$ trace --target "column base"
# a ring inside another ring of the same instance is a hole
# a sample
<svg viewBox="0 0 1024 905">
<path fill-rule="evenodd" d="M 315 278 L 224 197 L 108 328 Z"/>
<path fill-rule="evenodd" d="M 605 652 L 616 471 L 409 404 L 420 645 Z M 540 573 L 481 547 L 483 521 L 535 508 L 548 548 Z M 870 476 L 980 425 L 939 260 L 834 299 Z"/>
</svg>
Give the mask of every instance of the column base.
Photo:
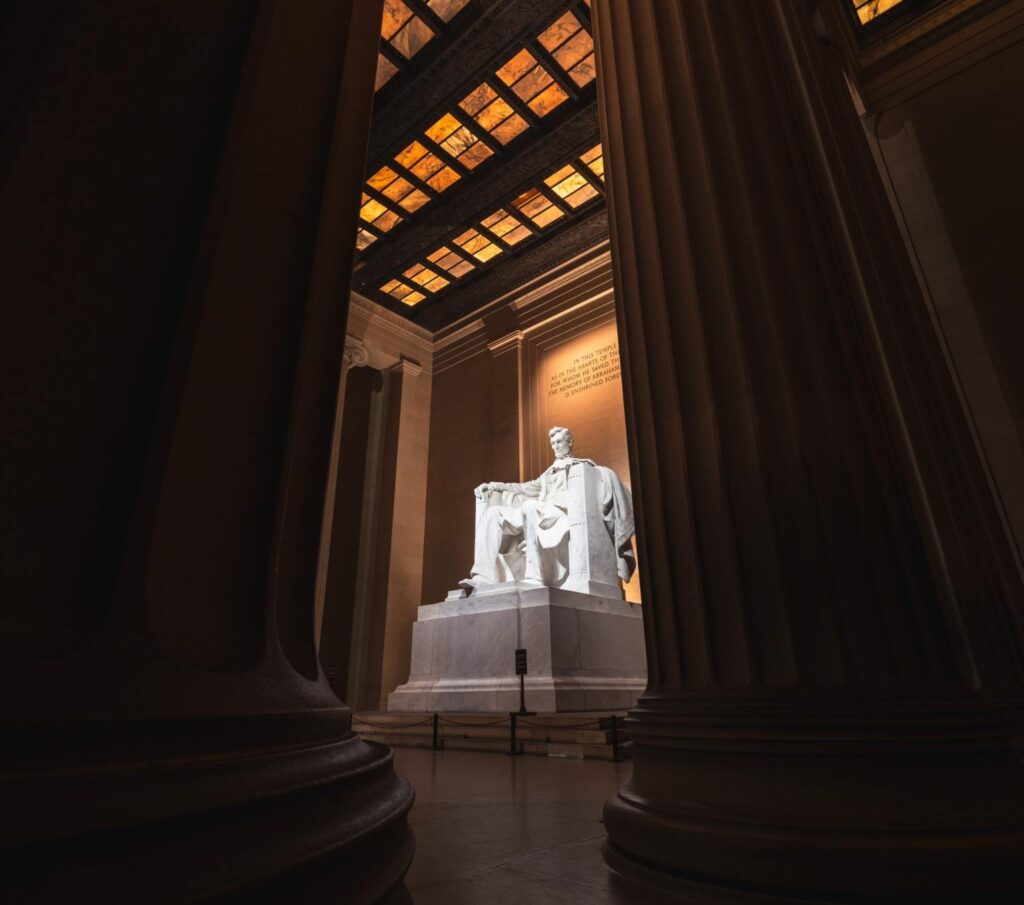
<svg viewBox="0 0 1024 905">
<path fill-rule="evenodd" d="M 3 775 L 5 901 L 135 901 L 172 902 L 227 898 L 315 902 L 374 902 L 399 886 L 413 856 L 413 839 L 405 818 L 414 798 L 410 784 L 395 774 L 390 748 L 358 739 L 350 730 L 350 712 L 338 710 L 202 719 L 117 721 L 20 727 L 14 767 Z M 105 763 L 100 755 L 112 743 L 123 759 L 118 764 Z"/>
<path fill-rule="evenodd" d="M 1020 901 L 1024 883 L 1019 864 L 1024 848 L 1024 768 L 1002 715 L 967 701 L 932 706 L 910 702 L 736 702 L 642 707 L 626 720 L 633 741 L 634 777 L 606 806 L 604 818 L 609 837 L 606 856 L 612 869 L 675 893 L 713 902 L 847 902 L 867 899 L 949 901 L 985 896 L 994 901 Z"/>
</svg>

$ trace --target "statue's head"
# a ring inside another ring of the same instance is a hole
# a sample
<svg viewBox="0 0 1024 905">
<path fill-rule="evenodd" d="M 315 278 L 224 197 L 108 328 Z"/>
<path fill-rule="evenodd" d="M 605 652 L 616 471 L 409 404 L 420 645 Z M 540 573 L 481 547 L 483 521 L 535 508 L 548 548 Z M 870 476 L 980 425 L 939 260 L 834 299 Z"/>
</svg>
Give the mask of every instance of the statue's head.
<svg viewBox="0 0 1024 905">
<path fill-rule="evenodd" d="M 570 454 L 573 443 L 573 437 L 571 432 L 568 428 L 562 427 L 552 427 L 549 431 L 549 439 L 556 458 L 566 458 Z"/>
</svg>

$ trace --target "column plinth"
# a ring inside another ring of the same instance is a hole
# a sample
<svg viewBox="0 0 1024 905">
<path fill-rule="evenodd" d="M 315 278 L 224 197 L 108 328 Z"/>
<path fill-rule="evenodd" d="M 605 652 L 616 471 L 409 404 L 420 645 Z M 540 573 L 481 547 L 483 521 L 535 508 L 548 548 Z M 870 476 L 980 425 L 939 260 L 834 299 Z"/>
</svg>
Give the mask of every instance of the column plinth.
<svg viewBox="0 0 1024 905">
<path fill-rule="evenodd" d="M 650 683 L 627 722 L 634 747 L 634 777 L 606 806 L 609 862 L 618 869 L 714 901 L 778 901 L 1020 892 L 1016 861 L 1024 841 L 1024 778 L 1013 742 L 1014 710 L 1024 688 L 1021 577 L 843 81 L 838 59 L 804 0 L 593 0 L 617 306 Z"/>
</svg>

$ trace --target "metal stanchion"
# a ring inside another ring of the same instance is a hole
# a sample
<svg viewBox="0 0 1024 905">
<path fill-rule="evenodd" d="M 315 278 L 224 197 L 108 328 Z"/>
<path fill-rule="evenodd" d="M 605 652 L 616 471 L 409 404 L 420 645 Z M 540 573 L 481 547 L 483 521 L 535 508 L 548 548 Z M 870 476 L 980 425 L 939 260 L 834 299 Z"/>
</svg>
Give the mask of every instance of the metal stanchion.
<svg viewBox="0 0 1024 905">
<path fill-rule="evenodd" d="M 436 751 L 442 749 L 443 747 L 439 737 L 439 714 L 434 712 L 432 722 L 432 750 Z"/>
<path fill-rule="evenodd" d="M 624 759 L 621 754 L 619 746 L 618 723 L 618 716 L 613 714 L 611 717 L 611 729 L 613 762 L 620 762 Z"/>
<path fill-rule="evenodd" d="M 517 756 L 523 753 L 522 748 L 517 743 L 516 735 L 517 725 L 517 715 L 514 711 L 509 714 L 510 720 L 510 746 L 508 756 Z"/>
</svg>

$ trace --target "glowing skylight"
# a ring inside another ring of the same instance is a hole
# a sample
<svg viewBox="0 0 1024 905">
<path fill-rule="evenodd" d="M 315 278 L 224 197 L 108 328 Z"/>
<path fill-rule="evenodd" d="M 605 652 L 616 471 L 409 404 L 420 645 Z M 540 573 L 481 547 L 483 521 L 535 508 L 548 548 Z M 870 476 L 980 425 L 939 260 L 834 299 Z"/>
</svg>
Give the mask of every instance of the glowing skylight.
<svg viewBox="0 0 1024 905">
<path fill-rule="evenodd" d="M 518 219 L 503 208 L 482 220 L 481 224 L 493 234 L 509 245 L 513 246 L 534 233 Z"/>
<path fill-rule="evenodd" d="M 564 216 L 564 212 L 537 188 L 530 188 L 512 201 L 512 205 L 539 228 L 544 228 Z"/>
<path fill-rule="evenodd" d="M 558 197 L 566 201 L 571 207 L 575 208 L 595 197 L 600 193 L 572 164 L 568 164 L 550 176 L 545 179 L 545 184 L 555 192 Z"/>
<path fill-rule="evenodd" d="M 566 71 L 576 84 L 581 87 L 593 80 L 596 74 L 595 67 L 594 44 L 591 36 L 571 9 L 540 35 L 539 41 L 552 56 L 562 69 Z"/>
<path fill-rule="evenodd" d="M 580 158 L 594 174 L 604 181 L 604 172 L 603 149 L 600 143 L 593 148 L 583 154 Z"/>
<path fill-rule="evenodd" d="M 903 0 L 851 0 L 855 11 L 861 24 L 866 24 L 891 9 L 900 4 Z"/>
<path fill-rule="evenodd" d="M 541 65 L 530 51 L 524 48 L 498 70 L 497 75 L 502 82 L 514 91 L 519 98 L 526 103 L 535 114 L 541 117 L 545 116 L 566 100 L 569 96 L 562 87 L 556 83 L 548 71 Z"/>
</svg>

